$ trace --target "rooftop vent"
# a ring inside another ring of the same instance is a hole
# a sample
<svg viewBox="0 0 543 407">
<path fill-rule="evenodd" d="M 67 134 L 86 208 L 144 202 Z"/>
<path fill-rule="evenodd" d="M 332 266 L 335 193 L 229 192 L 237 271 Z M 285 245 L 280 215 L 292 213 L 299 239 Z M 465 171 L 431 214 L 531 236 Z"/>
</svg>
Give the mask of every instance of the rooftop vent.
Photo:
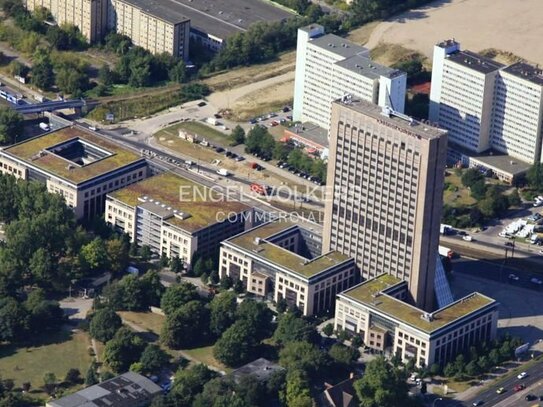
<svg viewBox="0 0 543 407">
<path fill-rule="evenodd" d="M 259 237 L 255 237 L 254 242 L 255 245 L 259 245 L 261 242 L 261 238 Z"/>
<path fill-rule="evenodd" d="M 421 315 L 421 319 L 425 320 L 423 321 L 432 322 L 434 320 L 433 315 L 432 313 L 426 313 L 426 312 Z"/>
</svg>

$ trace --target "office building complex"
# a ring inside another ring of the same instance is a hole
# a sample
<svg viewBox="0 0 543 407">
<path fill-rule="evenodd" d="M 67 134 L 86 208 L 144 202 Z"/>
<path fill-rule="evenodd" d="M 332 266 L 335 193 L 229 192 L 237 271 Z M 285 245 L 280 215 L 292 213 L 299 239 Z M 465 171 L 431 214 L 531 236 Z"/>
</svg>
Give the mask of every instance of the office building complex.
<svg viewBox="0 0 543 407">
<path fill-rule="evenodd" d="M 375 277 L 384 271 L 407 282 L 413 299 L 420 307 L 431 310 L 434 300 L 434 279 L 438 247 L 447 139 L 445 131 L 416 121 L 404 115 L 392 112 L 365 101 L 333 102 L 330 142 L 330 154 L 327 177 L 332 186 L 329 190 L 325 206 L 323 251 L 336 250 L 354 258 L 364 279 Z"/>
<path fill-rule="evenodd" d="M 404 362 L 413 358 L 417 367 L 430 366 L 435 363 L 443 366 L 450 361 L 454 361 L 457 355 L 467 351 L 470 347 L 493 340 L 496 335 L 498 316 L 498 302 L 479 293 L 473 293 L 431 313 L 426 312 L 406 303 L 408 292 L 407 283 L 388 274 L 382 274 L 338 295 L 335 318 L 335 328 L 360 336 L 366 346 L 379 351 L 387 350 L 401 357 Z"/>
<path fill-rule="evenodd" d="M 461 51 L 459 42 L 448 40 L 437 44 L 434 48 L 429 118 L 433 122 L 448 130 L 451 153 L 451 157 L 458 160 L 458 153 L 466 152 L 478 158 L 479 153 L 493 151 L 486 156 L 506 154 L 515 159 L 530 163 L 541 162 L 543 109 L 543 72 L 538 68 L 521 62 L 506 66 L 469 51 Z M 507 168 L 511 158 L 491 163 L 490 167 L 486 166 L 484 158 L 482 162 L 474 161 L 474 165 L 489 168 L 497 167 L 496 173 L 503 172 L 502 179 L 510 179 L 519 174 L 516 167 Z"/>
<path fill-rule="evenodd" d="M 60 25 L 67 23 L 77 26 L 85 38 L 91 43 L 101 40 L 107 30 L 107 22 L 108 0 L 23 0 L 23 3 L 28 10 L 32 11 L 39 7 L 43 7 L 49 10 L 56 22 Z"/>
<path fill-rule="evenodd" d="M 218 196 L 209 189 L 179 176 L 165 173 L 132 185 L 108 195 L 106 204 L 105 221 L 116 230 L 129 235 L 131 240 L 141 246 L 149 246 L 154 253 L 164 254 L 169 257 L 178 257 L 189 267 L 195 253 L 208 256 L 218 253 L 220 242 L 251 227 L 253 219 L 252 213 L 253 209 L 244 204 Z"/>
<path fill-rule="evenodd" d="M 109 0 L 108 21 L 108 27 L 131 38 L 133 43 L 146 49 L 155 54 L 165 53 L 188 60 L 189 44 L 190 19 L 179 11 L 176 2 L 168 0 Z"/>
<path fill-rule="evenodd" d="M 324 35 L 324 27 L 314 24 L 299 29 L 297 46 L 293 117 L 295 121 L 310 121 L 327 130 L 330 128 L 331 108 L 331 102 L 347 94 L 372 102 L 381 106 L 390 106 L 396 111 L 403 112 L 405 103 L 406 83 L 406 73 L 377 64 L 370 59 L 368 50 L 343 38 L 330 34 Z"/>
<path fill-rule="evenodd" d="M 275 220 L 222 242 L 221 247 L 219 271 L 221 277 L 229 276 L 235 280 L 241 280 L 248 292 L 278 301 L 285 299 L 289 306 L 297 306 L 304 315 L 311 315 L 334 309 L 336 294 L 354 285 L 357 281 L 354 260 L 336 251 L 331 251 L 321 254 L 321 239 L 314 231 L 299 224 L 283 220 Z"/>
<path fill-rule="evenodd" d="M 90 219 L 103 214 L 106 194 L 146 178 L 149 174 L 146 160 L 138 155 L 98 136 L 85 128 L 78 126 L 70 126 L 14 145 L 0 150 L 0 171 L 4 174 L 9 174 L 21 179 L 45 183 L 49 192 L 61 194 L 69 207 L 73 208 L 77 219 Z"/>
</svg>

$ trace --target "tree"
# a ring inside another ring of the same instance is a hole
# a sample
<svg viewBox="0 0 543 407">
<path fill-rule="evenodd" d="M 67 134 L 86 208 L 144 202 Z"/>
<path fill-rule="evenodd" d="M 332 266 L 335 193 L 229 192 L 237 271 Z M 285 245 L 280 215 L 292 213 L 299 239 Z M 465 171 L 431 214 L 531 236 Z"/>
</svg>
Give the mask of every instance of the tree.
<svg viewBox="0 0 543 407">
<path fill-rule="evenodd" d="M 169 79 L 174 82 L 180 83 L 184 83 L 185 82 L 187 78 L 186 71 L 186 66 L 183 60 L 179 60 L 175 65 L 171 67 L 168 73 Z"/>
<path fill-rule="evenodd" d="M 240 320 L 227 329 L 216 343 L 213 350 L 214 357 L 221 362 L 228 366 L 238 366 L 249 361 L 250 360 L 257 345 L 254 329 L 247 321 Z"/>
<path fill-rule="evenodd" d="M 354 382 L 354 386 L 361 406 L 368 407 L 393 407 L 406 405 L 406 399 L 408 399 L 408 385 L 406 381 L 406 372 L 393 368 L 382 356 L 367 363 L 365 372 L 361 379 Z"/>
<path fill-rule="evenodd" d="M 100 270 L 106 267 L 108 262 L 108 254 L 104 242 L 101 238 L 98 237 L 82 247 L 79 256 L 80 262 L 84 270 L 88 271 L 93 270 Z"/>
<path fill-rule="evenodd" d="M 89 87 L 89 78 L 86 72 L 70 67 L 64 67 L 64 68 L 57 70 L 56 79 L 56 83 L 59 89 L 65 93 L 70 94 L 75 97 L 81 96 Z"/>
<path fill-rule="evenodd" d="M 278 319 L 277 327 L 272 338 L 279 344 L 285 344 L 294 341 L 304 341 L 311 342 L 315 340 L 317 335 L 314 326 L 301 318 L 296 317 L 290 310 L 289 312 L 282 314 Z"/>
<path fill-rule="evenodd" d="M 441 367 L 439 364 L 435 363 L 434 363 L 430 366 L 430 372 L 431 376 L 436 376 L 440 374 L 441 372 Z"/>
<path fill-rule="evenodd" d="M 322 331 L 328 337 L 330 337 L 334 332 L 334 327 L 332 323 L 329 323 L 325 325 Z"/>
<path fill-rule="evenodd" d="M 78 384 L 81 380 L 81 374 L 79 370 L 75 368 L 71 368 L 66 374 L 65 378 L 65 382 L 67 382 L 71 384 Z"/>
<path fill-rule="evenodd" d="M 168 398 L 175 406 L 191 406 L 195 396 L 203 390 L 205 384 L 215 377 L 217 377 L 215 373 L 202 364 L 198 364 L 188 369 L 178 371 L 175 376 L 174 384 Z"/>
<path fill-rule="evenodd" d="M 484 182 L 484 176 L 478 169 L 474 168 L 471 168 L 466 170 L 463 174 L 461 178 L 461 181 L 464 186 L 469 188 L 470 187 L 476 183 L 482 181 Z"/>
<path fill-rule="evenodd" d="M 161 299 L 165 291 L 165 288 L 161 281 L 159 274 L 156 271 L 150 270 L 141 277 L 139 281 L 142 287 L 144 299 L 139 309 L 147 309 L 150 306 L 154 306 L 159 307 Z M 133 309 L 138 309 L 134 305 Z"/>
<path fill-rule="evenodd" d="M 298 369 L 304 371 L 310 376 L 315 375 L 319 369 L 322 369 L 329 365 L 329 360 L 326 353 L 321 352 L 316 346 L 310 343 L 301 341 L 288 342 L 280 352 L 279 357 L 279 363 L 288 370 L 293 369 Z"/>
<path fill-rule="evenodd" d="M 209 328 L 209 310 L 205 307 L 201 301 L 194 300 L 189 302 L 173 312 L 167 315 L 166 321 L 161 332 L 161 338 L 162 342 L 171 348 L 177 349 L 195 346 L 201 343 L 207 336 Z"/>
<path fill-rule="evenodd" d="M 184 305 L 191 301 L 200 299 L 197 289 L 193 284 L 186 282 L 179 284 L 173 285 L 167 288 L 162 297 L 160 305 L 163 312 L 167 315 L 173 314 L 173 313 Z"/>
<path fill-rule="evenodd" d="M 227 275 L 223 275 L 220 280 L 220 286 L 223 290 L 227 290 L 231 288 L 233 284 L 233 281 L 231 277 Z"/>
<path fill-rule="evenodd" d="M 150 260 L 151 256 L 151 250 L 149 246 L 145 245 L 143 245 L 140 250 L 140 256 L 142 260 L 142 261 L 146 262 Z"/>
<path fill-rule="evenodd" d="M 142 354 L 140 360 L 142 367 L 143 372 L 148 373 L 152 373 L 156 372 L 166 364 L 169 362 L 170 356 L 165 352 L 158 346 L 154 344 L 147 345 Z"/>
<path fill-rule="evenodd" d="M 201 276 L 205 271 L 205 263 L 203 259 L 201 257 L 197 259 L 192 269 L 194 276 Z"/>
<path fill-rule="evenodd" d="M 39 88 L 45 90 L 51 88 L 55 81 L 55 78 L 53 70 L 53 66 L 48 53 L 41 51 L 37 51 L 34 55 L 34 63 L 32 67 L 32 83 Z"/>
<path fill-rule="evenodd" d="M 501 357 L 499 351 L 496 349 L 492 349 L 489 353 L 488 358 L 489 356 L 489 360 L 492 366 L 497 366 L 499 365 L 501 361 Z"/>
<path fill-rule="evenodd" d="M 28 329 L 28 315 L 25 309 L 19 302 L 12 298 L 8 297 L 0 299 L 0 341 L 13 342 L 19 340 L 24 336 Z"/>
<path fill-rule="evenodd" d="M 457 371 L 457 370 L 454 363 L 449 362 L 445 367 L 443 372 L 446 377 L 453 377 L 456 375 Z"/>
<path fill-rule="evenodd" d="M 43 387 L 46 393 L 50 395 L 53 395 L 56 389 L 57 383 L 57 379 L 54 373 L 50 372 L 46 372 L 43 377 L 44 385 Z"/>
<path fill-rule="evenodd" d="M 139 360 L 145 345 L 144 341 L 140 337 L 136 335 L 129 329 L 125 327 L 121 327 L 110 341 L 107 342 L 104 352 L 104 361 L 116 372 L 122 372 L 128 370 L 131 364 Z"/>
<path fill-rule="evenodd" d="M 235 322 L 237 306 L 236 295 L 231 292 L 224 292 L 214 297 L 210 304 L 210 332 L 216 336 L 219 336 Z"/>
<path fill-rule="evenodd" d="M 105 249 L 110 270 L 115 274 L 119 274 L 125 271 L 128 266 L 129 262 L 129 247 L 131 246 L 124 241 L 120 239 L 109 239 L 105 244 Z"/>
<path fill-rule="evenodd" d="M 237 320 L 246 321 L 251 326 L 252 326 L 257 340 L 259 341 L 270 336 L 272 325 L 271 325 L 273 314 L 266 304 L 262 302 L 257 302 L 251 299 L 247 299 L 238 306 L 236 314 Z"/>
<path fill-rule="evenodd" d="M 87 387 L 98 383 L 99 382 L 95 364 L 93 361 L 87 371 L 85 379 L 85 384 Z"/>
<path fill-rule="evenodd" d="M 208 86 L 203 83 L 194 82 L 189 84 L 182 86 L 180 93 L 183 101 L 188 101 L 200 99 L 210 94 L 210 90 Z"/>
<path fill-rule="evenodd" d="M 522 202 L 519 194 L 518 189 L 515 188 L 507 197 L 509 206 L 518 207 L 522 204 Z"/>
<path fill-rule="evenodd" d="M 21 115 L 9 107 L 3 105 L 0 109 L 0 144 L 10 144 L 16 141 L 16 138 L 22 134 L 23 130 L 23 119 Z"/>
<path fill-rule="evenodd" d="M 233 289 L 236 294 L 240 294 L 244 292 L 244 286 L 241 280 L 236 280 L 234 284 Z"/>
<path fill-rule="evenodd" d="M 310 406 L 313 404 L 306 404 L 307 401 L 311 402 L 310 393 L 310 384 L 306 373 L 302 370 L 294 368 L 289 370 L 286 376 L 286 388 L 285 397 L 288 406 Z"/>
<path fill-rule="evenodd" d="M 472 360 L 466 365 L 465 370 L 466 374 L 469 376 L 473 377 L 479 375 L 481 371 L 479 365 L 478 365 L 476 360 Z"/>
<path fill-rule="evenodd" d="M 111 86 L 115 81 L 115 77 L 108 64 L 104 63 L 100 68 L 98 73 L 98 77 L 101 83 L 107 87 Z"/>
<path fill-rule="evenodd" d="M 473 183 L 470 187 L 470 191 L 471 195 L 474 199 L 479 200 L 483 198 L 485 196 L 487 189 L 484 179 L 483 180 L 479 180 Z"/>
<path fill-rule="evenodd" d="M 26 77 L 29 71 L 29 68 L 18 60 L 15 59 L 9 63 L 8 67 L 8 71 L 11 76 L 17 76 Z"/>
<path fill-rule="evenodd" d="M 333 344 L 328 353 L 335 362 L 345 367 L 350 367 L 360 356 L 360 352 L 353 348 L 340 344 Z"/>
<path fill-rule="evenodd" d="M 526 175 L 526 179 L 530 188 L 531 188 L 538 192 L 543 191 L 543 167 L 542 163 L 535 163 L 528 171 Z"/>
<path fill-rule="evenodd" d="M 89 332 L 92 337 L 104 343 L 105 343 L 112 339 L 117 331 L 122 325 L 122 320 L 111 308 L 107 307 L 99 310 L 93 315 L 90 323 Z"/>
<path fill-rule="evenodd" d="M 287 302 L 284 298 L 280 298 L 277 302 L 276 308 L 277 312 L 281 314 L 287 311 L 288 307 L 288 303 Z"/>
<path fill-rule="evenodd" d="M 237 125 L 232 131 L 230 137 L 230 146 L 234 146 L 245 143 L 245 132 L 243 128 L 239 125 Z"/>
</svg>

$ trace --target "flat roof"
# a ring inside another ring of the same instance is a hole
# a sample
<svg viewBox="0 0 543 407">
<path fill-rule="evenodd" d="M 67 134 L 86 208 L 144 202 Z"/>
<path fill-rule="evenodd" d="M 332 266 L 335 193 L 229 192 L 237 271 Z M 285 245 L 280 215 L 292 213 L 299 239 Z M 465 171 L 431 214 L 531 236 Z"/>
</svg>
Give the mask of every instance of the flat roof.
<svg viewBox="0 0 543 407">
<path fill-rule="evenodd" d="M 223 220 L 221 214 L 238 213 L 251 209 L 251 207 L 238 201 L 232 201 L 204 186 L 182 177 L 169 173 L 164 173 L 144 180 L 108 194 L 108 196 L 132 207 L 139 206 L 154 213 L 163 218 L 165 223 L 189 232 L 194 232 Z"/>
<path fill-rule="evenodd" d="M 144 159 L 137 154 L 103 138 L 80 126 L 72 126 L 61 129 L 5 148 L 2 152 L 26 162 L 30 166 L 35 167 L 76 184 L 79 184 L 125 166 Z M 46 150 L 63 142 L 78 139 L 107 151 L 111 155 L 80 167 L 71 161 Z"/>
<path fill-rule="evenodd" d="M 496 71 L 504 67 L 505 65 L 480 55 L 467 50 L 459 51 L 447 55 L 447 59 L 458 64 L 462 65 L 481 73 L 486 74 Z"/>
<path fill-rule="evenodd" d="M 424 139 L 431 139 L 438 138 L 444 135 L 447 131 L 425 123 L 420 122 L 406 115 L 396 112 L 391 112 L 389 109 L 389 116 L 383 114 L 384 108 L 367 101 L 359 99 L 352 99 L 344 102 L 337 100 L 332 103 L 343 106 L 342 107 L 356 111 L 378 120 L 384 124 L 404 132 L 418 136 Z"/>
<path fill-rule="evenodd" d="M 173 24 L 176 24 L 189 21 L 189 18 L 184 14 L 184 10 L 177 6 L 177 1 L 171 0 L 120 0 L 138 8 L 148 14 Z"/>
<path fill-rule="evenodd" d="M 279 365 L 264 358 L 259 358 L 231 372 L 230 374 L 234 379 L 237 382 L 244 377 L 249 375 L 254 376 L 257 380 L 262 382 L 267 380 L 277 371 L 285 370 Z"/>
<path fill-rule="evenodd" d="M 54 407 L 101 407 L 105 406 L 114 407 L 130 407 L 136 405 L 140 405 L 142 402 L 151 400 L 156 395 L 162 392 L 161 388 L 149 379 L 139 374 L 132 372 L 128 372 L 121 375 L 92 386 L 88 387 L 70 395 L 61 398 L 56 400 L 49 401 L 46 405 Z"/>
<path fill-rule="evenodd" d="M 522 174 L 526 172 L 531 168 L 532 164 L 498 151 L 494 150 L 490 150 L 480 153 L 475 153 L 453 143 L 448 146 L 449 148 L 470 157 L 471 160 L 478 162 L 488 168 L 509 174 L 514 177 L 514 176 Z"/>
<path fill-rule="evenodd" d="M 543 86 L 543 70 L 538 67 L 522 62 L 518 62 L 507 67 L 502 70 L 515 76 L 533 83 L 539 86 Z"/>
<path fill-rule="evenodd" d="M 278 219 L 248 231 L 226 240 L 226 242 L 255 256 L 260 257 L 277 265 L 280 267 L 285 268 L 305 278 L 310 278 L 330 268 L 338 265 L 353 259 L 335 250 L 312 259 L 307 259 L 291 251 L 269 242 L 265 240 L 270 238 L 274 235 L 296 226 L 301 227 L 298 223 L 283 219 Z"/>
<path fill-rule="evenodd" d="M 356 55 L 369 56 L 369 51 L 368 49 L 346 39 L 333 34 L 320 35 L 309 40 L 309 44 L 316 46 L 329 51 L 346 58 L 352 57 Z"/>
<path fill-rule="evenodd" d="M 260 0 L 200 0 L 196 1 L 190 0 L 152 0 L 156 3 L 160 3 L 167 10 L 171 10 L 188 17 L 191 21 L 191 29 L 193 28 L 204 33 L 208 33 L 219 38 L 223 39 L 235 33 L 247 30 L 251 24 L 258 22 L 280 21 L 295 15 L 283 8 L 277 7 L 271 2 Z M 123 0 L 125 1 L 146 3 L 148 0 Z"/>
<path fill-rule="evenodd" d="M 403 283 L 403 281 L 391 275 L 383 274 L 375 278 L 362 283 L 338 295 L 359 303 L 369 308 L 383 313 L 389 316 L 423 331 L 427 333 L 431 333 L 472 313 L 488 305 L 496 303 L 496 301 L 479 293 L 475 292 L 440 309 L 431 313 L 432 318 L 428 320 L 421 318 L 426 312 L 386 294 L 387 290 L 399 284 Z"/>
<path fill-rule="evenodd" d="M 402 75 L 406 75 L 402 71 L 378 64 L 369 58 L 360 55 L 356 55 L 335 63 L 336 65 L 353 72 L 371 79 L 379 79 L 381 76 L 389 78 L 393 78 Z"/>
<path fill-rule="evenodd" d="M 309 122 L 304 122 L 304 123 L 296 125 L 286 129 L 289 133 L 297 135 L 301 137 L 309 140 L 325 148 L 327 148 L 329 144 L 328 135 L 328 131 L 325 129 L 313 123 Z"/>
</svg>

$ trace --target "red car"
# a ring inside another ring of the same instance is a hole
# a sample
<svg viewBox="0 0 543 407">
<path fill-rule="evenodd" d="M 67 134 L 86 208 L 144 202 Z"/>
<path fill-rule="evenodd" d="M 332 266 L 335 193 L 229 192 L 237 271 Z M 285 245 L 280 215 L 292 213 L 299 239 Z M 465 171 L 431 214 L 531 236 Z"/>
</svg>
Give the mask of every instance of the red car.
<svg viewBox="0 0 543 407">
<path fill-rule="evenodd" d="M 514 387 L 514 391 L 517 392 L 522 390 L 525 389 L 526 386 L 523 384 L 518 384 Z"/>
</svg>

